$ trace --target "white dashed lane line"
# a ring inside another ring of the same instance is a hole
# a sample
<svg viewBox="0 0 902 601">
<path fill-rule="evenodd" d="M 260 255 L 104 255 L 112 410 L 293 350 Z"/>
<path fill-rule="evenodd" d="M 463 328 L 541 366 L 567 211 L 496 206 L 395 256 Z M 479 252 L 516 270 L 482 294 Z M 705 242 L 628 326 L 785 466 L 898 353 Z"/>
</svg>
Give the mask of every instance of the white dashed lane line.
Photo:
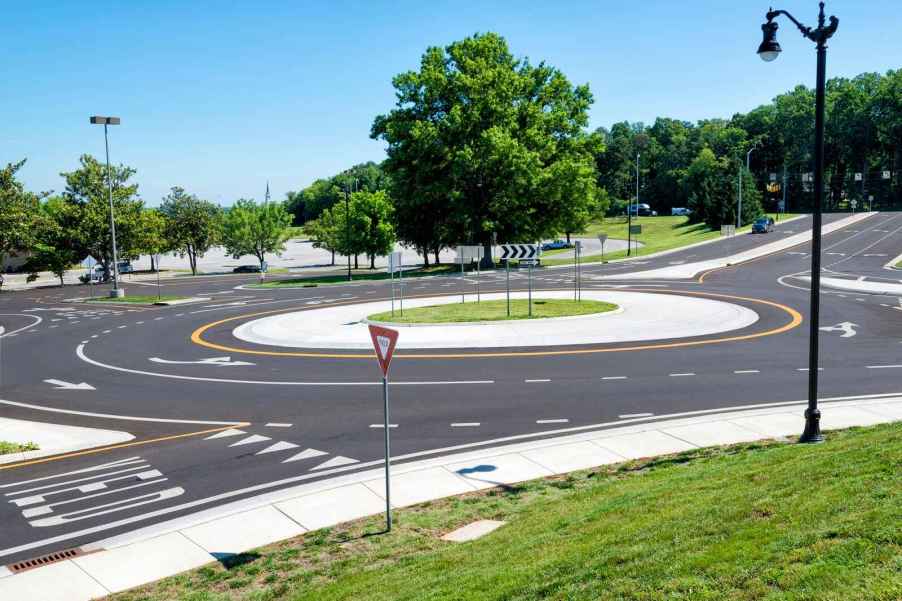
<svg viewBox="0 0 902 601">
<path fill-rule="evenodd" d="M 453 428 L 474 427 L 478 427 L 482 424 L 479 422 L 457 422 L 449 424 Z"/>
<path fill-rule="evenodd" d="M 669 377 L 684 377 L 695 376 L 696 374 L 692 372 L 689 372 L 685 373 L 673 373 L 669 374 Z"/>
<path fill-rule="evenodd" d="M 544 383 L 551 382 L 551 379 L 527 379 L 523 381 L 526 383 Z"/>
<path fill-rule="evenodd" d="M 626 376 L 604 376 L 606 377 L 601 377 L 601 380 L 625 380 L 629 378 Z"/>
<path fill-rule="evenodd" d="M 376 429 L 384 429 L 384 424 L 371 424 L 370 423 L 369 428 Z M 399 424 L 389 424 L 389 429 L 397 428 Z"/>
<path fill-rule="evenodd" d="M 655 414 L 651 413 L 635 413 L 633 414 L 624 414 L 618 415 L 619 419 L 629 419 L 634 418 L 651 417 Z"/>
<path fill-rule="evenodd" d="M 896 365 L 874 365 L 866 366 L 867 369 L 887 369 L 902 368 L 902 364 L 898 364 Z"/>
<path fill-rule="evenodd" d="M 542 419 L 536 420 L 536 424 L 550 424 L 569 423 L 569 419 L 565 418 L 558 418 L 554 419 Z"/>
<path fill-rule="evenodd" d="M 292 426 L 292 424 L 290 423 L 274 422 L 270 422 L 265 424 L 265 427 L 270 427 L 287 428 Z"/>
<path fill-rule="evenodd" d="M 736 370 L 732 373 L 737 374 L 756 374 L 760 373 L 760 370 Z"/>
</svg>

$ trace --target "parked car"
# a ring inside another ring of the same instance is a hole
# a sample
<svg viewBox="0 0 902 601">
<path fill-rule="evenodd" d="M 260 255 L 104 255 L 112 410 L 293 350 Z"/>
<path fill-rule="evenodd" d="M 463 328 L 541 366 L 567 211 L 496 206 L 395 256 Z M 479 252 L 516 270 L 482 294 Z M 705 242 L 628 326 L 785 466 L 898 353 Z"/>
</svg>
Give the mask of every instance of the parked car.
<svg viewBox="0 0 902 601">
<path fill-rule="evenodd" d="M 120 261 L 117 265 L 117 269 L 119 274 L 133 273 L 134 269 L 130 261 Z"/>
<path fill-rule="evenodd" d="M 752 229 L 752 233 L 767 233 L 772 231 L 774 224 L 774 220 L 769 217 L 760 217 L 753 222 Z"/>
<path fill-rule="evenodd" d="M 650 205 L 643 203 L 638 204 L 630 204 L 628 208 L 628 213 L 634 216 L 657 216 L 657 212 L 651 209 Z"/>
<path fill-rule="evenodd" d="M 551 242 L 544 243 L 541 247 L 543 251 L 561 249 L 569 248 L 572 245 L 563 240 L 558 239 Z"/>
<path fill-rule="evenodd" d="M 691 215 L 691 210 L 687 208 L 683 207 L 674 207 L 671 211 L 671 216 L 687 216 Z"/>
<path fill-rule="evenodd" d="M 255 273 L 266 272 L 268 267 L 267 263 L 264 262 L 262 269 L 260 265 L 252 264 L 254 265 L 241 265 L 233 269 L 233 273 Z"/>
</svg>

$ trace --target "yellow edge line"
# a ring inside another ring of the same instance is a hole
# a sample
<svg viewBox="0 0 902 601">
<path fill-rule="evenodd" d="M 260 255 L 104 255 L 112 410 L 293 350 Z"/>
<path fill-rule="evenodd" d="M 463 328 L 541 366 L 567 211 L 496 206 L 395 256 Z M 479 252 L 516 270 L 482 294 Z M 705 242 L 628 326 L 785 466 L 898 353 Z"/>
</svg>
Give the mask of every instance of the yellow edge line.
<svg viewBox="0 0 902 601">
<path fill-rule="evenodd" d="M 768 305 L 784 311 L 791 316 L 791 320 L 778 328 L 758 333 L 708 340 L 654 344 L 612 348 L 568 350 L 564 351 L 533 351 L 482 353 L 420 354 L 413 355 L 397 354 L 395 358 L 416 359 L 454 359 L 516 357 L 534 357 L 589 354 L 628 351 L 651 350 L 694 346 L 746 340 L 783 333 L 800 325 L 803 320 L 802 315 L 793 308 L 771 301 L 753 298 L 701 292 L 679 291 L 676 295 L 685 294 L 739 300 Z M 291 311 L 298 311 L 297 307 L 240 315 L 213 322 L 197 328 L 191 335 L 191 342 L 207 348 L 236 353 L 266 356 L 342 359 L 372 359 L 375 354 L 350 354 L 264 351 L 236 348 L 209 342 L 202 337 L 207 330 L 222 324 L 242 319 Z M 668 294 L 673 292 L 642 290 L 642 292 Z M 353 304 L 359 304 L 352 302 L 334 303 L 330 306 Z M 410 298 L 432 297 L 436 294 L 414 296 Z M 299 309 L 305 311 L 315 309 L 311 307 Z M 629 291 L 641 291 L 637 289 L 621 289 Z"/>
<path fill-rule="evenodd" d="M 81 456 L 95 454 L 113 450 L 190 437 L 219 432 L 232 428 L 248 427 L 250 422 L 242 422 L 230 425 L 212 429 L 167 436 L 144 440 L 136 441 L 103 447 L 99 447 L 65 454 L 57 455 L 16 463 L 4 465 L 0 465 L 0 470 L 12 469 L 66 459 Z"/>
</svg>

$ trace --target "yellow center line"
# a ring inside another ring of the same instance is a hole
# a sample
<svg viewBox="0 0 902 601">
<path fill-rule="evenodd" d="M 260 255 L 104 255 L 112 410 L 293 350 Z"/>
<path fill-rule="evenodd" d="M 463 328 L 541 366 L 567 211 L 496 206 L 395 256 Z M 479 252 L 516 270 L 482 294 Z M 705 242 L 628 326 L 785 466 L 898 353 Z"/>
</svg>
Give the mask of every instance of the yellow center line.
<svg viewBox="0 0 902 601">
<path fill-rule="evenodd" d="M 779 327 L 761 332 L 737 336 L 703 340 L 635 345 L 631 346 L 551 351 L 528 351 L 473 353 L 409 354 L 395 354 L 396 359 L 459 359 L 482 358 L 533 357 L 593 354 L 601 353 L 666 349 L 687 347 L 748 340 L 783 333 L 799 326 L 803 320 L 802 315 L 791 307 L 767 300 L 754 298 L 713 293 L 685 291 L 634 289 L 626 288 L 617 290 L 661 294 L 683 294 L 706 297 L 745 301 L 769 306 L 786 312 L 790 317 L 789 321 Z M 344 359 L 373 359 L 374 353 L 352 354 L 278 351 L 257 350 L 228 346 L 211 342 L 203 338 L 203 334 L 213 328 L 223 324 L 249 318 L 288 312 L 301 312 L 322 308 L 321 306 L 287 308 L 241 315 L 219 320 L 202 326 L 193 331 L 190 338 L 194 343 L 207 348 L 234 353 L 263 356 Z M 434 294 L 416 295 L 407 298 L 423 298 L 453 295 L 438 295 Z M 332 303 L 328 306 L 359 304 L 359 301 Z"/>
</svg>

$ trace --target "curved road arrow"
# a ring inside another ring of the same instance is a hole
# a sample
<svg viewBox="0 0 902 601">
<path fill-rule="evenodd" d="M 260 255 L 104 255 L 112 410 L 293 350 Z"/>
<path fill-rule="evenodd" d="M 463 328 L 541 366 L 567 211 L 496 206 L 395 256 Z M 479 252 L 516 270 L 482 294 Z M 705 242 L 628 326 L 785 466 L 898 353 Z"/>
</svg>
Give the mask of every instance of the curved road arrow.
<svg viewBox="0 0 902 601">
<path fill-rule="evenodd" d="M 55 379 L 46 379 L 44 382 L 55 386 L 57 390 L 96 390 L 94 387 L 84 382 L 77 384 Z"/>
<path fill-rule="evenodd" d="M 167 360 L 156 357 L 149 358 L 149 361 L 162 364 L 200 365 L 208 365 L 224 367 L 235 366 L 251 366 L 255 365 L 254 363 L 241 361 L 232 361 L 230 357 L 226 356 L 227 357 L 216 357 L 204 359 L 196 361 L 181 361 Z"/>
</svg>

